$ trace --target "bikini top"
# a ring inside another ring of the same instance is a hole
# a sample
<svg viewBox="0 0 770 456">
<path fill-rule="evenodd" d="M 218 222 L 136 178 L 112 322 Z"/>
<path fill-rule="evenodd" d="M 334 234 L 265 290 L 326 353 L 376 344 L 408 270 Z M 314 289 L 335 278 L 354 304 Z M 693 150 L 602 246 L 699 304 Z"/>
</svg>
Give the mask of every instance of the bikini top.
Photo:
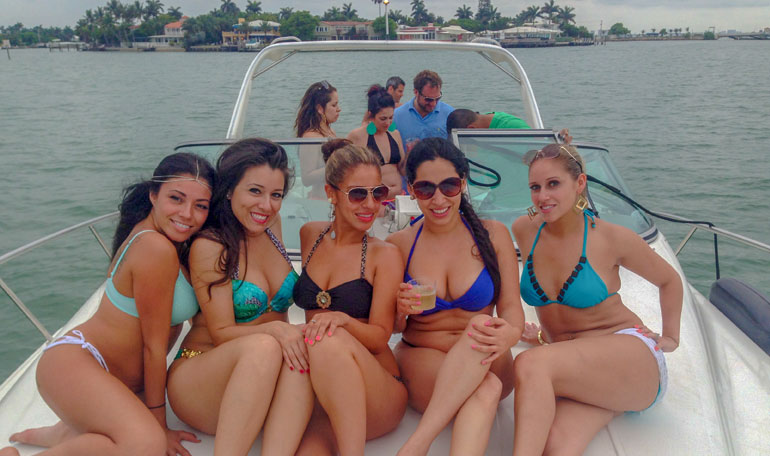
<svg viewBox="0 0 770 456">
<path fill-rule="evenodd" d="M 362 239 L 360 277 L 343 283 L 327 290 L 322 290 L 307 273 L 306 268 L 314 252 L 326 233 L 331 229 L 331 225 L 322 231 L 309 253 L 296 284 L 293 295 L 295 303 L 300 307 L 306 310 L 324 309 L 343 312 L 356 319 L 368 319 L 373 295 L 373 287 L 365 278 L 365 269 L 367 246 L 367 237 L 365 233 Z"/>
<path fill-rule="evenodd" d="M 390 133 L 387 131 L 386 132 L 389 141 L 390 151 L 390 159 L 387 164 L 391 164 L 398 165 L 401 160 L 400 151 L 397 143 Z M 377 145 L 375 140 L 374 135 L 369 135 L 367 142 L 367 147 L 375 153 L 379 158 L 382 165 L 386 164 L 383 156 Z"/>
<path fill-rule="evenodd" d="M 486 266 L 481 271 L 474 282 L 464 294 L 455 300 L 448 301 L 437 296 L 435 308 L 423 311 L 420 315 L 428 315 L 443 310 L 458 308 L 468 311 L 474 312 L 479 311 L 491 304 L 494 297 L 494 284 Z M 407 282 L 412 279 L 408 271 L 415 247 L 424 226 L 425 225 L 421 225 L 416 235 L 409 254 L 405 269 L 404 277 L 404 281 Z M 470 228 L 463 217 L 462 221 L 470 232 Z"/>
<path fill-rule="evenodd" d="M 299 277 L 291 265 L 291 261 L 283 245 L 271 231 L 267 228 L 266 233 L 276 248 L 290 265 L 290 270 L 271 301 L 265 291 L 255 284 L 247 281 L 238 279 L 239 271 L 237 265 L 231 280 L 233 294 L 232 296 L 235 320 L 240 323 L 252 321 L 269 311 L 286 312 L 293 302 L 292 291 Z"/>
<path fill-rule="evenodd" d="M 523 299 L 531 306 L 544 306 L 549 304 L 556 303 L 576 308 L 586 308 L 595 306 L 618 292 L 609 294 L 606 285 L 587 260 L 586 253 L 587 229 L 589 216 L 593 221 L 593 214 L 585 210 L 584 214 L 584 232 L 582 254 L 576 266 L 561 288 L 556 300 L 550 300 L 536 279 L 533 263 L 533 253 L 543 227 L 545 223 L 540 226 L 525 265 L 526 275 L 522 274 L 520 285 L 520 292 Z"/>
<path fill-rule="evenodd" d="M 175 283 L 173 299 L 171 321 L 171 326 L 175 326 L 193 317 L 199 310 L 199 306 L 193 288 L 187 281 L 180 268 L 178 276 Z M 137 233 L 131 238 L 118 259 L 106 283 L 105 293 L 112 304 L 117 308 L 123 312 L 138 318 L 139 316 L 134 298 L 128 297 L 121 294 L 115 287 L 113 281 L 113 276 L 125 254 L 129 249 L 133 241 L 140 235 L 147 232 L 152 232 L 155 230 L 144 230 Z"/>
</svg>

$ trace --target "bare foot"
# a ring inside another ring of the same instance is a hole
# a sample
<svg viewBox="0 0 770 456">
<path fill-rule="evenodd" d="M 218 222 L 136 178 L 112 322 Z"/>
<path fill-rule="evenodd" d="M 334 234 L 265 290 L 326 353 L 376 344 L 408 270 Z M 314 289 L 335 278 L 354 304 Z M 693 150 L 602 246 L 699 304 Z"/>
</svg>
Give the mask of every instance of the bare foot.
<svg viewBox="0 0 770 456">
<path fill-rule="evenodd" d="M 69 439 L 78 435 L 77 432 L 59 420 L 55 425 L 44 427 L 28 429 L 24 431 L 16 433 L 10 436 L 9 441 L 33 445 L 48 448 L 52 447 Z M 6 456 L 1 451 L 0 456 Z M 10 455 L 15 453 L 7 453 Z"/>
<path fill-rule="evenodd" d="M 9 446 L 2 449 L 0 449 L 0 456 L 18 456 L 20 455 L 19 451 L 15 448 Z"/>
</svg>

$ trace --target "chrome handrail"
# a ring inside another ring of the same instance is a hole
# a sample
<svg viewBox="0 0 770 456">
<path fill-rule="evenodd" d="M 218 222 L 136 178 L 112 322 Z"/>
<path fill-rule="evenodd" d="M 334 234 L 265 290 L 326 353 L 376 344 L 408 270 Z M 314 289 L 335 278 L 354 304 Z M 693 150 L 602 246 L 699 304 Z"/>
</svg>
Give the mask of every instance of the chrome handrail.
<svg viewBox="0 0 770 456">
<path fill-rule="evenodd" d="M 49 242 L 81 228 L 86 227 L 89 229 L 109 259 L 111 254 L 106 244 L 94 227 L 96 223 L 118 216 L 119 212 L 116 211 L 87 220 L 43 237 L 4 254 L 0 256 L 0 265 L 1 265 L 38 247 Z M 49 343 L 52 339 L 51 334 L 40 321 L 4 281 L 0 277 L 0 287 L 12 301 L 27 318 L 38 330 Z"/>
</svg>

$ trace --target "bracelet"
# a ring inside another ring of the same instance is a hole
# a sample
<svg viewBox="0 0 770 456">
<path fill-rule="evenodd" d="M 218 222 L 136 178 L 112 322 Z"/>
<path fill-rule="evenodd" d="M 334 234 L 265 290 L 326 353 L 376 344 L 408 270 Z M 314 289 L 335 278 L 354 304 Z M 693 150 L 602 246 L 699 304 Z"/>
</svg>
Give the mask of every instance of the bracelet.
<svg viewBox="0 0 770 456">
<path fill-rule="evenodd" d="M 548 342 L 545 341 L 542 336 L 542 330 L 539 330 L 537 335 L 537 339 L 541 346 L 542 345 L 548 345 Z"/>
<path fill-rule="evenodd" d="M 159 408 L 167 406 L 165 400 L 162 404 L 155 406 L 147 406 L 148 410 L 149 408 L 150 410 Z"/>
</svg>

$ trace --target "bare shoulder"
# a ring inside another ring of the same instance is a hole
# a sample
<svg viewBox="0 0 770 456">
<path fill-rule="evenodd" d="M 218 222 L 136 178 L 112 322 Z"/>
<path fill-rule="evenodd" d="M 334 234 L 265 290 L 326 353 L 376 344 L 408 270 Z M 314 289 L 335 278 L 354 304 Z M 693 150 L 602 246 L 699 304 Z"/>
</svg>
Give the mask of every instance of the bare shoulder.
<svg viewBox="0 0 770 456">
<path fill-rule="evenodd" d="M 349 140 L 356 144 L 360 144 L 361 142 L 366 136 L 365 126 L 361 126 L 352 130 L 347 136 Z"/>
<path fill-rule="evenodd" d="M 173 260 L 178 262 L 178 254 L 175 246 L 166 236 L 158 232 L 153 231 L 143 234 L 135 239 L 130 249 L 144 258 L 150 257 L 154 260 Z"/>
<path fill-rule="evenodd" d="M 371 252 L 379 257 L 383 257 L 390 258 L 397 256 L 400 258 L 401 255 L 399 247 L 389 241 L 382 240 L 378 238 L 370 236 L 368 239 L 368 248 Z"/>
<path fill-rule="evenodd" d="M 329 224 L 329 222 L 321 221 L 312 221 L 304 224 L 300 229 L 300 240 L 304 241 L 312 237 L 317 237 Z"/>
<path fill-rule="evenodd" d="M 305 138 L 322 138 L 325 136 L 324 135 L 317 131 L 313 130 L 309 130 L 305 132 L 304 132 L 302 136 L 300 137 Z"/>
<path fill-rule="evenodd" d="M 529 235 L 534 235 L 534 232 L 537 230 L 541 223 L 538 216 L 531 220 L 529 216 L 520 216 L 513 222 L 512 227 L 512 231 L 514 235 L 517 239 L 520 237 L 525 237 Z"/>
<path fill-rule="evenodd" d="M 390 243 L 394 245 L 403 251 L 409 248 L 415 236 L 416 230 L 415 225 L 413 225 L 408 227 L 391 234 L 386 238 L 386 242 Z"/>
<path fill-rule="evenodd" d="M 402 139 L 402 137 L 398 129 L 397 129 L 390 132 L 392 137 L 398 141 L 400 143 Z"/>
</svg>

